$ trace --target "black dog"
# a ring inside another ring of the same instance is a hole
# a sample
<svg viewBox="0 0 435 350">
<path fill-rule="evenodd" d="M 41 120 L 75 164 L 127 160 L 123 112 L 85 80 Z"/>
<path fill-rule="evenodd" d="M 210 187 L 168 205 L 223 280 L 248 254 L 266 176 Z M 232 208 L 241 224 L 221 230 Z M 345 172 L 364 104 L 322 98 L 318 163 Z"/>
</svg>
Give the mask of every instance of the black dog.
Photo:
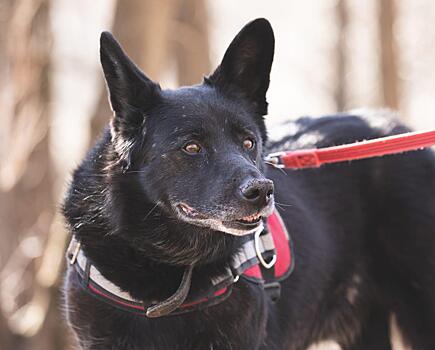
<svg viewBox="0 0 435 350">
<path fill-rule="evenodd" d="M 415 349 L 435 349 L 435 157 L 431 150 L 298 171 L 277 169 L 262 162 L 266 152 L 309 147 L 323 147 L 404 132 L 406 128 L 382 113 L 368 115 L 339 115 L 320 118 L 303 118 L 288 126 L 290 134 L 279 142 L 268 144 L 263 116 L 267 113 L 266 95 L 274 50 L 274 37 L 269 22 L 260 18 L 246 25 L 230 45 L 220 66 L 202 84 L 170 91 L 149 80 L 128 58 L 113 37 L 105 32 L 101 37 L 101 60 L 114 113 L 110 127 L 75 172 L 63 208 L 74 240 L 69 250 L 70 266 L 66 280 L 66 301 L 69 321 L 83 349 L 305 349 L 312 343 L 330 339 L 339 343 L 343 349 L 390 349 L 391 323 Z M 275 202 L 293 240 L 295 267 L 291 276 L 281 282 L 281 298 L 272 298 L 262 285 L 244 277 L 226 284 L 225 297 L 216 293 L 199 306 L 180 312 L 182 303 L 201 294 L 205 284 L 220 285 L 217 280 L 242 248 L 247 239 L 260 229 L 264 220 L 273 210 Z M 123 303 L 123 296 L 135 299 Z"/>
</svg>

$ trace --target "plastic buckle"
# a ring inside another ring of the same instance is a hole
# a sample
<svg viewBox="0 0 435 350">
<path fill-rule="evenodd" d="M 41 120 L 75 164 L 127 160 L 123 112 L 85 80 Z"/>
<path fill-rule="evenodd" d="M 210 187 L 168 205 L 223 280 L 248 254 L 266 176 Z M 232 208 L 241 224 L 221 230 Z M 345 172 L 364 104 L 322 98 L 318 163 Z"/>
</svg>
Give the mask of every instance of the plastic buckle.
<svg viewBox="0 0 435 350">
<path fill-rule="evenodd" d="M 68 247 L 67 252 L 67 258 L 69 262 L 70 265 L 73 265 L 76 261 L 81 247 L 81 243 L 79 242 L 74 238 L 72 238 Z"/>
</svg>

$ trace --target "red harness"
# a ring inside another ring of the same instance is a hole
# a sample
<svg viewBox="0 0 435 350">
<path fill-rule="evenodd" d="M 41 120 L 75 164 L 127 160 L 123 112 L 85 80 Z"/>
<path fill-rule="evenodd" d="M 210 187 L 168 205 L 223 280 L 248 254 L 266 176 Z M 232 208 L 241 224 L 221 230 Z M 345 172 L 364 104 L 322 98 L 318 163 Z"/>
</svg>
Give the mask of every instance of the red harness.
<svg viewBox="0 0 435 350">
<path fill-rule="evenodd" d="M 294 264 L 294 257 L 292 253 L 292 244 L 290 236 L 282 219 L 278 212 L 274 211 L 267 219 L 267 228 L 272 235 L 275 247 L 276 260 L 274 265 L 270 268 L 273 268 L 273 273 L 271 281 L 267 281 L 267 277 L 264 276 L 265 269 L 260 263 L 253 266 L 244 271 L 243 275 L 247 277 L 266 280 L 266 283 L 269 282 L 279 281 L 286 278 L 292 271 Z"/>
</svg>

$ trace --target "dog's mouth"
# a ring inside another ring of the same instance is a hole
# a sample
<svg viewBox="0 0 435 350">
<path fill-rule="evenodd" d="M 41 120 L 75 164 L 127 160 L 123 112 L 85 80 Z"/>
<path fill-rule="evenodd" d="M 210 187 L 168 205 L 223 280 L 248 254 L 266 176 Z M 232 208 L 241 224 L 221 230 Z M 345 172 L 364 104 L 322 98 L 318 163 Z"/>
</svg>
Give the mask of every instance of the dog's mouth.
<svg viewBox="0 0 435 350">
<path fill-rule="evenodd" d="M 226 220 L 218 219 L 204 214 L 185 203 L 181 202 L 176 205 L 175 207 L 179 217 L 185 221 L 195 225 L 207 227 L 228 233 L 238 235 L 244 235 L 255 231 L 263 225 L 263 219 L 267 217 L 273 210 L 273 206 L 269 206 L 261 211 L 247 216 Z"/>
<path fill-rule="evenodd" d="M 227 228 L 227 232 L 231 232 L 229 231 L 235 230 L 239 232 L 243 232 L 243 234 L 248 234 L 256 231 L 259 227 L 263 226 L 263 219 L 267 216 L 260 213 L 247 216 L 234 220 L 222 221 L 223 226 Z"/>
<path fill-rule="evenodd" d="M 262 221 L 263 217 L 260 213 L 259 213 L 243 217 L 240 219 L 234 220 L 237 222 L 241 224 L 246 226 L 253 227 L 258 226 L 261 221 Z"/>
</svg>

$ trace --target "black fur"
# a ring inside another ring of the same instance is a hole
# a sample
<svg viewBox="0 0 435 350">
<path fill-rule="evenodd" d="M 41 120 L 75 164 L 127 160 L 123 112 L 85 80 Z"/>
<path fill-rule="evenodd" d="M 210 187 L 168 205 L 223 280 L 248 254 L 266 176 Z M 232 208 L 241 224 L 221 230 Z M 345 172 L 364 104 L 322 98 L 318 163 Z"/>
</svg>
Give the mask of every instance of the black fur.
<svg viewBox="0 0 435 350">
<path fill-rule="evenodd" d="M 294 240 L 296 270 L 283 284 L 279 302 L 273 303 L 261 288 L 240 279 L 229 298 L 218 305 L 184 315 L 150 319 L 120 311 L 86 294 L 77 281 L 76 271 L 69 268 L 65 288 L 68 319 L 83 349 L 305 349 L 312 343 L 327 339 L 335 340 L 345 349 L 389 349 L 389 320 L 394 317 L 406 340 L 416 349 L 435 349 L 435 297 L 435 181 L 435 156 L 428 150 L 381 158 L 327 166 L 315 170 L 283 171 L 265 165 L 262 160 L 264 152 L 311 147 L 324 147 L 404 132 L 406 128 L 382 113 L 327 116 L 320 118 L 302 118 L 288 125 L 289 135 L 280 141 L 267 143 L 263 116 L 267 111 L 266 95 L 274 47 L 273 32 L 267 20 L 259 19 L 248 24 L 232 42 L 219 68 L 200 85 L 168 91 L 151 81 L 131 62 L 111 35 L 103 32 L 101 39 L 101 59 L 114 114 L 111 124 L 76 171 L 64 204 L 64 211 L 71 233 L 81 241 L 86 255 L 108 279 L 145 303 L 165 299 L 178 288 L 184 265 L 195 264 L 196 278 L 218 271 L 236 252 L 243 238 L 235 234 L 247 229 L 236 220 L 256 213 L 269 214 L 272 203 L 270 178 L 274 182 L 276 204 Z M 254 186 L 258 199 L 248 199 L 239 192 L 247 186 Z M 192 141 L 200 145 L 200 153 L 189 154 L 183 147 Z M 186 203 L 200 216 L 185 217 L 179 208 Z M 242 148 L 246 137 L 255 142 L 252 149 Z"/>
</svg>

